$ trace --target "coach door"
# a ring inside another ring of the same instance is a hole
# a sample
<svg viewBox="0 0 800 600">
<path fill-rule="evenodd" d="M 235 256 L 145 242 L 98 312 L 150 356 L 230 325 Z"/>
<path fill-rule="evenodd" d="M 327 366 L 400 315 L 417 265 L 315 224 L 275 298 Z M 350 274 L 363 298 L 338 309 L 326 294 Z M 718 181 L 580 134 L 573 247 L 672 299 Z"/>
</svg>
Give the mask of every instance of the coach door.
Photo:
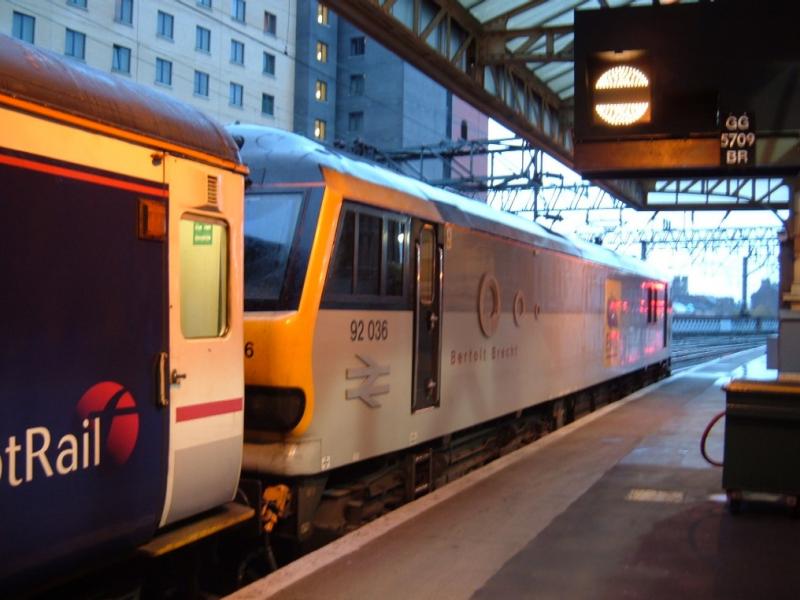
<svg viewBox="0 0 800 600">
<path fill-rule="evenodd" d="M 240 177 L 167 156 L 166 172 L 170 198 L 169 221 L 169 303 L 170 343 L 166 377 L 169 391 L 170 435 L 169 464 L 166 498 L 161 524 L 165 525 L 233 499 L 238 482 L 243 438 L 242 288 L 241 253 L 242 184 Z"/>
<path fill-rule="evenodd" d="M 439 378 L 440 362 L 442 288 L 442 273 L 443 251 L 438 242 L 437 230 L 434 225 L 425 223 L 415 223 L 414 231 L 415 265 L 416 272 L 415 283 L 415 343 L 413 393 L 412 407 L 413 411 L 439 405 L 440 391 L 440 383 Z"/>
</svg>

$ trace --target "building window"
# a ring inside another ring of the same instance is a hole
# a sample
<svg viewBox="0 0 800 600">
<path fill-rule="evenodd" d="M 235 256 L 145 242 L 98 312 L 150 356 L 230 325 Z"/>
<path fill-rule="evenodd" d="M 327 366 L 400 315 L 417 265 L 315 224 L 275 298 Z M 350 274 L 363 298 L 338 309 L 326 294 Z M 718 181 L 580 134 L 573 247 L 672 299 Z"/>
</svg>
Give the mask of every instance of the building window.
<svg viewBox="0 0 800 600">
<path fill-rule="evenodd" d="M 161 58 L 156 58 L 156 73 L 155 82 L 169 86 L 172 86 L 172 62 Z"/>
<path fill-rule="evenodd" d="M 466 120 L 462 120 L 460 126 L 460 137 L 463 141 L 468 139 L 468 124 Z"/>
<path fill-rule="evenodd" d="M 277 16 L 269 11 L 264 11 L 264 33 L 272 35 L 276 35 L 277 27 Z"/>
<path fill-rule="evenodd" d="M 174 30 L 174 16 L 159 10 L 157 14 L 157 35 L 166 39 L 173 40 Z"/>
<path fill-rule="evenodd" d="M 35 25 L 35 17 L 14 11 L 13 15 L 12 34 L 14 38 L 30 43 L 34 43 Z"/>
<path fill-rule="evenodd" d="M 197 25 L 196 30 L 196 50 L 201 52 L 210 53 L 210 43 L 211 31 L 208 29 Z"/>
<path fill-rule="evenodd" d="M 315 86 L 315 97 L 317 101 L 323 102 L 327 102 L 327 83 L 323 81 L 317 80 Z"/>
<path fill-rule="evenodd" d="M 197 0 L 197 5 L 203 8 L 210 9 L 212 8 L 212 0 Z"/>
<path fill-rule="evenodd" d="M 244 45 L 242 42 L 235 40 L 231 40 L 230 57 L 230 63 L 238 65 L 244 65 Z"/>
<path fill-rule="evenodd" d="M 112 51 L 112 71 L 125 74 L 130 74 L 130 68 L 131 50 L 128 48 L 114 44 Z"/>
<path fill-rule="evenodd" d="M 85 59 L 85 42 L 86 38 L 85 34 L 70 29 L 66 29 L 65 46 L 65 55 L 71 57 L 83 60 Z"/>
<path fill-rule="evenodd" d="M 87 8 L 87 0 L 67 0 L 67 4 L 71 6 L 72 6 L 85 9 Z"/>
<path fill-rule="evenodd" d="M 263 52 L 262 73 L 266 75 L 275 75 L 275 56 L 268 52 Z"/>
<path fill-rule="evenodd" d="M 328 45 L 323 42 L 318 41 L 316 44 L 316 61 L 323 63 L 327 63 L 328 59 Z"/>
<path fill-rule="evenodd" d="M 245 0 L 232 0 L 231 9 L 231 17 L 235 20 L 243 23 L 245 22 L 246 8 L 246 4 Z"/>
<path fill-rule="evenodd" d="M 274 96 L 264 93 L 262 96 L 262 108 L 261 110 L 262 114 L 269 116 L 274 116 Z"/>
<path fill-rule="evenodd" d="M 351 56 L 362 55 L 365 53 L 365 36 L 359 36 L 351 38 L 350 43 L 350 52 Z"/>
<path fill-rule="evenodd" d="M 115 16 L 115 20 L 121 24 L 132 25 L 133 7 L 133 0 L 116 0 Z"/>
<path fill-rule="evenodd" d="M 317 23 L 321 25 L 329 25 L 329 14 L 328 7 L 318 3 L 317 6 Z"/>
<path fill-rule="evenodd" d="M 364 113 L 360 111 L 358 112 L 353 112 L 349 113 L 348 118 L 348 131 L 354 133 L 361 132 L 363 128 L 363 121 Z"/>
<path fill-rule="evenodd" d="M 326 140 L 326 121 L 319 119 L 315 119 L 314 124 L 314 138 L 321 140 Z"/>
<path fill-rule="evenodd" d="M 229 88 L 229 103 L 231 106 L 240 107 L 240 109 L 243 105 L 243 86 L 237 83 L 231 82 Z"/>
<path fill-rule="evenodd" d="M 209 96 L 209 74 L 201 71 L 194 71 L 194 94 L 198 96 L 207 97 Z"/>
<path fill-rule="evenodd" d="M 350 76 L 350 81 L 349 92 L 351 96 L 360 96 L 364 94 L 365 84 L 365 79 L 364 74 L 354 74 Z"/>
</svg>

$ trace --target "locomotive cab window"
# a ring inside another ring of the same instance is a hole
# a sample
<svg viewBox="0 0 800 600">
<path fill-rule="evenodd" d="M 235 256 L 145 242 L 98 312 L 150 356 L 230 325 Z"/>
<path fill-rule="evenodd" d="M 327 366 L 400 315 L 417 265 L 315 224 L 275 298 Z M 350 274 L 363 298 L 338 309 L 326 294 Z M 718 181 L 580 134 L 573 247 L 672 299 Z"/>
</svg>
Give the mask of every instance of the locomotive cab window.
<svg viewBox="0 0 800 600">
<path fill-rule="evenodd" d="M 395 214 L 346 204 L 341 216 L 329 274 L 326 284 L 324 302 L 330 305 L 377 304 L 382 305 L 402 303 L 405 297 L 405 289 L 409 224 L 407 218 Z"/>
<path fill-rule="evenodd" d="M 298 308 L 306 277 L 311 251 L 317 228 L 323 193 L 322 188 L 292 188 L 248 192 L 245 197 L 244 250 L 244 311 L 277 311 L 294 310 Z"/>
<path fill-rule="evenodd" d="M 186 215 L 181 218 L 180 229 L 180 282 L 181 330 L 185 338 L 199 338 L 220 337 L 224 335 L 227 329 L 228 311 L 228 233 L 226 224 L 221 222 L 190 215 Z"/>
<path fill-rule="evenodd" d="M 248 310 L 276 308 L 285 282 L 289 260 L 302 212 L 304 200 L 304 192 L 287 192 L 285 193 L 247 194 L 245 201 L 245 212 L 246 218 L 244 228 L 245 262 L 245 305 Z"/>
</svg>

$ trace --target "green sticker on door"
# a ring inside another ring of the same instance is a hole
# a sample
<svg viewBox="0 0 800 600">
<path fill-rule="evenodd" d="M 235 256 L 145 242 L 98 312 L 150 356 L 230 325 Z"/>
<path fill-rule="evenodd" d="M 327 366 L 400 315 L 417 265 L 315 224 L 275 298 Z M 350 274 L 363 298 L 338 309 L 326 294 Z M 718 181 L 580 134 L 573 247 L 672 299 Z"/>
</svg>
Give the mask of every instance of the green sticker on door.
<svg viewBox="0 0 800 600">
<path fill-rule="evenodd" d="M 213 241 L 213 225 L 208 223 L 196 222 L 193 223 L 193 245 L 200 246 L 212 245 Z"/>
</svg>

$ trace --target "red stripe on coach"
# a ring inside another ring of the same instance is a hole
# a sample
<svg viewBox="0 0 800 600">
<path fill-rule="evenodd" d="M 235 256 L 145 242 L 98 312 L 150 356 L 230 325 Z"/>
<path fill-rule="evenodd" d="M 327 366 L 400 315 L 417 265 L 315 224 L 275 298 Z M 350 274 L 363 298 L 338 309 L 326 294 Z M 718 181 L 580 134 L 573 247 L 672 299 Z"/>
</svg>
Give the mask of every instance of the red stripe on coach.
<svg viewBox="0 0 800 600">
<path fill-rule="evenodd" d="M 235 399 L 225 400 L 192 405 L 188 406 L 178 407 L 176 411 L 176 421 L 180 422 L 243 411 L 243 398 L 236 398 Z"/>
</svg>

